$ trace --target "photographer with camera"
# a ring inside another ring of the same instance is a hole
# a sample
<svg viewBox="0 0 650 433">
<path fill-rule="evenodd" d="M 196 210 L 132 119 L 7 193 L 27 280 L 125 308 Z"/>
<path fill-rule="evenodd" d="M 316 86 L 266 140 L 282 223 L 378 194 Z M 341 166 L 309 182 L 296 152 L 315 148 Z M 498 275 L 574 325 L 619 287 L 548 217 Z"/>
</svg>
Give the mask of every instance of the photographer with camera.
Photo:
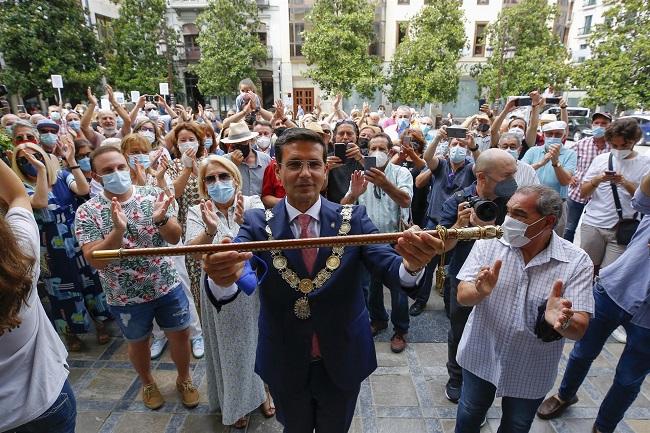
<svg viewBox="0 0 650 433">
<path fill-rule="evenodd" d="M 458 228 L 499 224 L 503 223 L 506 213 L 506 203 L 518 188 L 514 177 L 517 170 L 517 164 L 510 154 L 500 149 L 488 149 L 480 154 L 475 163 L 474 170 L 476 181 L 467 187 L 455 193 L 445 201 L 440 218 L 440 224 L 448 228 Z M 452 239 L 445 241 L 445 250 L 450 251 L 448 271 L 449 295 L 444 301 L 451 326 L 448 336 L 448 359 L 447 366 L 449 377 L 445 390 L 446 398 L 455 403 L 459 401 L 462 382 L 462 370 L 456 361 L 456 352 L 472 307 L 466 307 L 459 304 L 457 298 L 458 285 L 459 281 L 456 277 L 473 247 L 474 241 L 459 241 Z"/>
</svg>

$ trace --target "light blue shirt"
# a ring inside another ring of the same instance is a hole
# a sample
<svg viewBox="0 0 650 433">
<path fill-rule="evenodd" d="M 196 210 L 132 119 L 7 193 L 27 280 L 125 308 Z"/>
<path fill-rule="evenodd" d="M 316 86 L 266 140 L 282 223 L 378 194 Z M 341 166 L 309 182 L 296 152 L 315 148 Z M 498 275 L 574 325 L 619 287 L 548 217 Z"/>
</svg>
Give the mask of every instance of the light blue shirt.
<svg viewBox="0 0 650 433">
<path fill-rule="evenodd" d="M 631 323 L 650 330 L 650 274 L 648 270 L 650 266 L 650 217 L 646 216 L 641 221 L 630 243 L 623 254 L 614 262 L 600 271 L 600 283 L 612 300 L 620 307 L 632 316 Z M 650 196 L 645 195 L 639 187 L 632 200 L 632 208 L 644 214 L 650 214 Z"/>
<path fill-rule="evenodd" d="M 541 184 L 552 188 L 558 192 L 563 200 L 568 197 L 568 185 L 561 186 L 551 162 L 549 162 L 537 169 L 537 176 Z M 559 161 L 563 168 L 572 175 L 575 173 L 577 162 L 577 155 L 575 151 L 563 146 L 560 151 Z M 544 146 L 537 146 L 529 149 L 525 154 L 522 161 L 531 165 L 536 163 L 542 160 L 546 152 Z"/>
</svg>

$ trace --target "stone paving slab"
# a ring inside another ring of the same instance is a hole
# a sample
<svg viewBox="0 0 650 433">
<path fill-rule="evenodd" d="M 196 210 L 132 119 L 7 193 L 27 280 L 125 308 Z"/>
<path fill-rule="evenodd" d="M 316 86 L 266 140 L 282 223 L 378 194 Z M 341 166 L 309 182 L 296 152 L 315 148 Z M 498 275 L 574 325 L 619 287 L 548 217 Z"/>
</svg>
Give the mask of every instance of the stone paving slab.
<svg viewBox="0 0 650 433">
<path fill-rule="evenodd" d="M 282 432 L 282 427 L 274 418 L 265 419 L 258 410 L 250 414 L 248 428 L 239 430 L 221 425 L 220 415 L 209 412 L 204 360 L 191 360 L 193 378 L 202 393 L 199 406 L 190 410 L 183 407 L 174 389 L 175 369 L 167 349 L 160 359 L 152 362 L 153 373 L 167 403 L 157 411 L 149 411 L 141 402 L 141 385 L 128 360 L 125 342 L 120 338 L 113 338 L 109 344 L 100 347 L 91 335 L 82 337 L 88 351 L 70 354 L 69 361 L 71 368 L 70 379 L 77 397 L 78 408 L 77 433 L 179 433 L 183 432 L 250 433 L 267 433 Z M 379 368 L 370 378 L 363 382 L 352 426 L 350 431 L 354 433 L 445 433 L 454 431 L 456 406 L 445 398 L 444 391 L 447 375 L 445 364 L 447 360 L 446 337 L 447 325 L 440 299 L 433 295 L 434 302 L 423 314 L 412 320 L 409 345 L 403 354 L 392 354 L 388 341 L 391 334 L 388 330 L 377 336 L 376 347 Z M 579 392 L 580 402 L 569 409 L 561 419 L 549 422 L 535 419 L 531 433 L 589 433 L 600 404 L 612 380 L 623 345 L 608 341 Z M 650 433 L 650 381 L 646 380 L 638 398 L 616 431 L 622 433 Z M 488 423 L 481 433 L 493 433 L 497 431 L 501 412 L 499 398 L 488 413 Z M 567 343 L 564 350 L 556 387 L 561 379 L 572 344 Z"/>
</svg>

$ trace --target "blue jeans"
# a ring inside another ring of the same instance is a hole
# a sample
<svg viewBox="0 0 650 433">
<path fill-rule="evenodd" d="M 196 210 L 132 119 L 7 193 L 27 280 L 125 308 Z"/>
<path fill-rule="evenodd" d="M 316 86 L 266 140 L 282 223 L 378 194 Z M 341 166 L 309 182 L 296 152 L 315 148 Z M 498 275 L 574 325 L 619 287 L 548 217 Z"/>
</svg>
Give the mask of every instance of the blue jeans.
<svg viewBox="0 0 650 433">
<path fill-rule="evenodd" d="M 400 290 L 390 290 L 391 296 L 391 314 L 390 319 L 393 325 L 395 332 L 407 333 L 409 328 L 408 297 Z M 383 282 L 370 274 L 369 294 L 368 299 L 368 307 L 370 318 L 372 322 L 387 322 L 389 318 L 384 305 L 383 288 Z"/>
<path fill-rule="evenodd" d="M 479 433 L 482 423 L 486 416 L 488 410 L 494 401 L 496 389 L 494 385 L 463 369 L 462 373 L 463 379 L 460 402 L 458 406 L 455 433 Z M 528 399 L 508 397 L 504 396 L 502 400 L 502 416 L 498 433 L 528 433 L 532 424 L 537 409 L 543 400 L 543 397 L 538 399 Z"/>
<path fill-rule="evenodd" d="M 573 242 L 576 230 L 583 211 L 586 204 L 567 199 L 567 220 L 563 237 L 568 241 Z"/>
<path fill-rule="evenodd" d="M 583 338 L 576 343 L 570 355 L 558 396 L 565 402 L 575 396 L 586 376 L 594 359 L 598 356 L 611 332 L 621 324 L 627 332 L 627 342 L 618 363 L 613 383 L 601 404 L 595 423 L 598 430 L 603 433 L 612 433 L 638 395 L 644 379 L 650 372 L 650 330 L 630 323 L 631 316 L 617 305 L 608 295 L 599 282 L 594 285 L 595 313 Z"/>
<path fill-rule="evenodd" d="M 75 396 L 68 380 L 66 379 L 59 396 L 49 409 L 37 418 L 11 431 L 13 433 L 39 433 L 43 432 L 54 433 L 74 433 L 77 413 Z"/>
</svg>

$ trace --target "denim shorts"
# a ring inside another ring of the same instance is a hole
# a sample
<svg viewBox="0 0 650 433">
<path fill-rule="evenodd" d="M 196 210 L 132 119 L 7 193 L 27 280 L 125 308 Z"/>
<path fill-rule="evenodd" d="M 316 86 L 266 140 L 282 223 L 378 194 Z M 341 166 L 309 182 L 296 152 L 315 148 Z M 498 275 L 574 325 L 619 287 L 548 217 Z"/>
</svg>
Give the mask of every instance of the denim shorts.
<svg viewBox="0 0 650 433">
<path fill-rule="evenodd" d="M 148 338 L 152 331 L 154 318 L 161 329 L 167 332 L 182 331 L 190 326 L 189 302 L 181 283 L 165 295 L 150 302 L 120 306 L 109 305 L 110 310 L 127 341 L 140 341 Z"/>
<path fill-rule="evenodd" d="M 66 379 L 58 398 L 49 409 L 33 421 L 11 430 L 7 433 L 39 433 L 44 432 L 75 433 L 77 411 L 76 410 L 76 400 L 70 382 Z"/>
</svg>

